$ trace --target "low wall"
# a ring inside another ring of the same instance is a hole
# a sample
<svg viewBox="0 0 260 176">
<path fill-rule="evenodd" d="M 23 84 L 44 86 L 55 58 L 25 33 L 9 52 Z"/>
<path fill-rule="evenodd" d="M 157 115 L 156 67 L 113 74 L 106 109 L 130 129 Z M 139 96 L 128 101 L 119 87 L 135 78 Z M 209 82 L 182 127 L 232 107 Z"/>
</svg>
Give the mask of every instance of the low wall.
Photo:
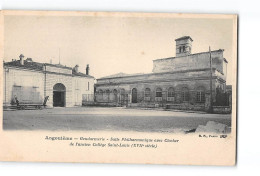
<svg viewBox="0 0 260 176">
<path fill-rule="evenodd" d="M 231 112 L 231 107 L 229 106 L 213 106 L 213 113 L 222 114 L 230 114 Z"/>
<path fill-rule="evenodd" d="M 120 106 L 116 103 L 114 103 L 108 102 L 110 103 L 106 102 L 90 102 L 86 103 L 83 103 L 82 106 L 91 106 L 106 107 L 117 107 Z"/>
<path fill-rule="evenodd" d="M 173 109 L 182 110 L 186 110 L 201 111 L 205 111 L 205 107 L 203 103 L 203 105 L 197 104 L 194 105 L 186 103 L 182 103 L 184 104 L 168 104 L 166 105 L 166 109 Z"/>
<path fill-rule="evenodd" d="M 152 108 L 161 107 L 163 107 L 158 105 L 157 107 L 156 104 L 150 104 L 146 103 L 148 104 L 144 103 L 130 103 L 129 102 L 128 107 L 132 107 L 147 108 Z"/>
<path fill-rule="evenodd" d="M 124 106 L 136 108 L 158 108 L 173 109 L 177 110 L 200 111 L 206 111 L 205 105 L 203 104 L 193 104 L 189 103 L 175 104 L 165 104 L 157 103 L 159 104 L 153 103 L 129 103 L 126 105 L 122 105 L 118 103 L 110 102 L 90 102 L 82 105 L 85 106 L 90 106 L 109 107 L 115 107 Z M 230 114 L 231 112 L 231 107 L 227 106 L 213 106 L 213 113 L 220 114 Z"/>
</svg>

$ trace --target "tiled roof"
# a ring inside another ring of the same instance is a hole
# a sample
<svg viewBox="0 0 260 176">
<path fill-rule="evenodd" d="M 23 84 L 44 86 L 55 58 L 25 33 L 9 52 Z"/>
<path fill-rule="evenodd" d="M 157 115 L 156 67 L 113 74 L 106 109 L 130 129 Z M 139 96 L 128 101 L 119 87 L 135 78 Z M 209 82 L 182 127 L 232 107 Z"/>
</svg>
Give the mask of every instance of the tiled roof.
<svg viewBox="0 0 260 176">
<path fill-rule="evenodd" d="M 43 65 L 45 64 L 34 62 L 29 62 L 25 60 L 23 65 L 21 65 L 20 60 L 14 60 L 16 61 L 6 62 L 5 61 L 4 66 L 11 66 L 24 68 L 28 69 L 37 70 L 43 70 Z"/>
<path fill-rule="evenodd" d="M 95 78 L 93 76 L 87 75 L 83 73 L 79 72 L 75 72 L 73 69 L 72 73 L 73 75 L 78 76 L 86 77 Z"/>
<path fill-rule="evenodd" d="M 70 69 L 72 70 L 72 68 L 71 67 L 67 67 L 59 64 L 57 64 L 41 63 L 35 62 L 24 60 L 24 64 L 22 65 L 21 66 L 20 60 L 14 60 L 16 61 L 6 62 L 5 61 L 4 66 L 9 66 L 22 68 L 26 69 L 35 70 L 43 70 L 43 66 L 46 65 L 53 66 L 61 68 Z M 87 77 L 94 78 L 93 76 L 87 75 L 79 72 L 75 72 L 73 69 L 72 73 L 72 75 L 84 77 Z"/>
<path fill-rule="evenodd" d="M 73 70 L 71 69 L 73 68 L 69 67 L 59 64 L 53 64 L 45 63 L 45 65 L 52 66 L 60 68 L 63 68 Z"/>
<path fill-rule="evenodd" d="M 99 78 L 100 79 L 113 78 L 122 77 L 133 76 L 144 75 L 144 73 L 138 73 L 132 74 L 128 74 L 120 72 L 121 73 L 119 73 L 112 75 L 107 76 Z"/>
<path fill-rule="evenodd" d="M 186 39 L 189 39 L 187 38 L 191 39 L 192 42 L 194 40 L 189 36 L 185 36 L 175 39 L 175 41 Z"/>
</svg>

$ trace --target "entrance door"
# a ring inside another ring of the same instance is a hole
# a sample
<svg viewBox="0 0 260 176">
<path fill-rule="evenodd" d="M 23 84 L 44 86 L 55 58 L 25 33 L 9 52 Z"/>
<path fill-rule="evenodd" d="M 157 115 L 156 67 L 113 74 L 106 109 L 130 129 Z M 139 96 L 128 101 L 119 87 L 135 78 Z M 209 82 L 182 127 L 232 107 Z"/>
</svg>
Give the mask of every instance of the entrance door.
<svg viewBox="0 0 260 176">
<path fill-rule="evenodd" d="M 133 89 L 132 90 L 132 103 L 137 103 L 137 89 L 135 88 Z"/>
<path fill-rule="evenodd" d="M 65 107 L 66 93 L 66 89 L 64 85 L 60 83 L 58 83 L 54 85 L 53 90 L 53 106 L 56 107 Z"/>
<path fill-rule="evenodd" d="M 65 99 L 64 101 L 65 95 L 64 96 L 65 92 L 54 91 L 53 94 L 53 106 L 56 107 L 64 107 L 65 105 Z"/>
</svg>

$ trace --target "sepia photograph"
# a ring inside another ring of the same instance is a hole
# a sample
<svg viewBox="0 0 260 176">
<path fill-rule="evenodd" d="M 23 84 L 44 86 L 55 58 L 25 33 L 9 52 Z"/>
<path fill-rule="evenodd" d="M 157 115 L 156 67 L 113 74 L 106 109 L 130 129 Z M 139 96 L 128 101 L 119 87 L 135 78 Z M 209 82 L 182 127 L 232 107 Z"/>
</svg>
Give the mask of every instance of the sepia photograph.
<svg viewBox="0 0 260 176">
<path fill-rule="evenodd" d="M 145 142 L 149 144 L 133 144 L 136 147 L 158 148 L 157 142 L 162 142 L 163 147 L 170 143 L 180 143 L 181 139 L 174 135 L 200 138 L 215 138 L 222 141 L 223 145 L 227 145 L 224 141 L 230 141 L 231 159 L 222 163 L 216 159 L 217 165 L 235 164 L 236 116 L 236 74 L 237 30 L 237 15 L 147 13 L 71 12 L 3 11 L 3 72 L 2 76 L 3 84 L 3 91 L 2 96 L 3 104 L 2 133 L 14 134 L 31 133 L 37 134 L 44 133 L 42 138 L 46 141 L 70 141 L 69 146 L 129 147 L 133 147 L 129 142 Z M 69 134 L 113 134 L 107 137 L 79 136 L 70 138 Z M 114 137 L 123 134 L 135 134 L 130 137 Z M 154 135 L 168 135 L 162 139 L 153 138 Z M 173 163 L 182 164 L 186 161 L 174 162 L 168 159 L 166 163 Z M 187 164 L 206 164 L 202 162 L 192 162 Z M 99 141 L 96 143 L 89 143 L 85 141 Z M 152 139 L 148 139 L 145 135 L 149 135 Z M 120 162 L 128 162 L 126 158 Z M 49 161 L 59 161 L 54 158 Z M 135 163 L 135 159 L 128 161 Z M 97 161 L 92 159 L 87 162 Z M 110 141 L 106 143 L 101 141 Z"/>
<path fill-rule="evenodd" d="M 158 132 L 180 132 L 187 133 L 199 131 L 223 133 L 230 133 L 231 129 L 232 91 L 232 59 L 233 23 L 233 19 L 150 18 L 126 17 L 102 17 L 78 16 L 74 17 L 54 16 L 13 16 L 5 16 L 4 23 L 5 32 L 4 61 L 3 67 L 4 75 L 4 81 L 3 126 L 4 130 L 106 130 Z"/>
</svg>

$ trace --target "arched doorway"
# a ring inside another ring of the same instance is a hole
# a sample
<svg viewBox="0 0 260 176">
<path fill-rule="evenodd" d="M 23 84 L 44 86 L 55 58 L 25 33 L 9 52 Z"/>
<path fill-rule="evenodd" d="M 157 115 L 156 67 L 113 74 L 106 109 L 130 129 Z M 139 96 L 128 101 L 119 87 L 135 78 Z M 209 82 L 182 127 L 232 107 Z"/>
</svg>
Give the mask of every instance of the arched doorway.
<svg viewBox="0 0 260 176">
<path fill-rule="evenodd" d="M 66 88 L 63 84 L 59 83 L 58 83 L 54 85 L 53 90 L 53 106 L 56 107 L 65 107 L 66 93 Z"/>
<path fill-rule="evenodd" d="M 137 90 L 138 89 L 134 88 L 132 90 L 132 103 L 137 103 Z"/>
<path fill-rule="evenodd" d="M 116 102 L 117 104 L 118 99 L 117 94 L 118 94 L 116 89 L 114 89 L 113 92 L 114 100 L 113 98 L 114 102 Z"/>
</svg>

